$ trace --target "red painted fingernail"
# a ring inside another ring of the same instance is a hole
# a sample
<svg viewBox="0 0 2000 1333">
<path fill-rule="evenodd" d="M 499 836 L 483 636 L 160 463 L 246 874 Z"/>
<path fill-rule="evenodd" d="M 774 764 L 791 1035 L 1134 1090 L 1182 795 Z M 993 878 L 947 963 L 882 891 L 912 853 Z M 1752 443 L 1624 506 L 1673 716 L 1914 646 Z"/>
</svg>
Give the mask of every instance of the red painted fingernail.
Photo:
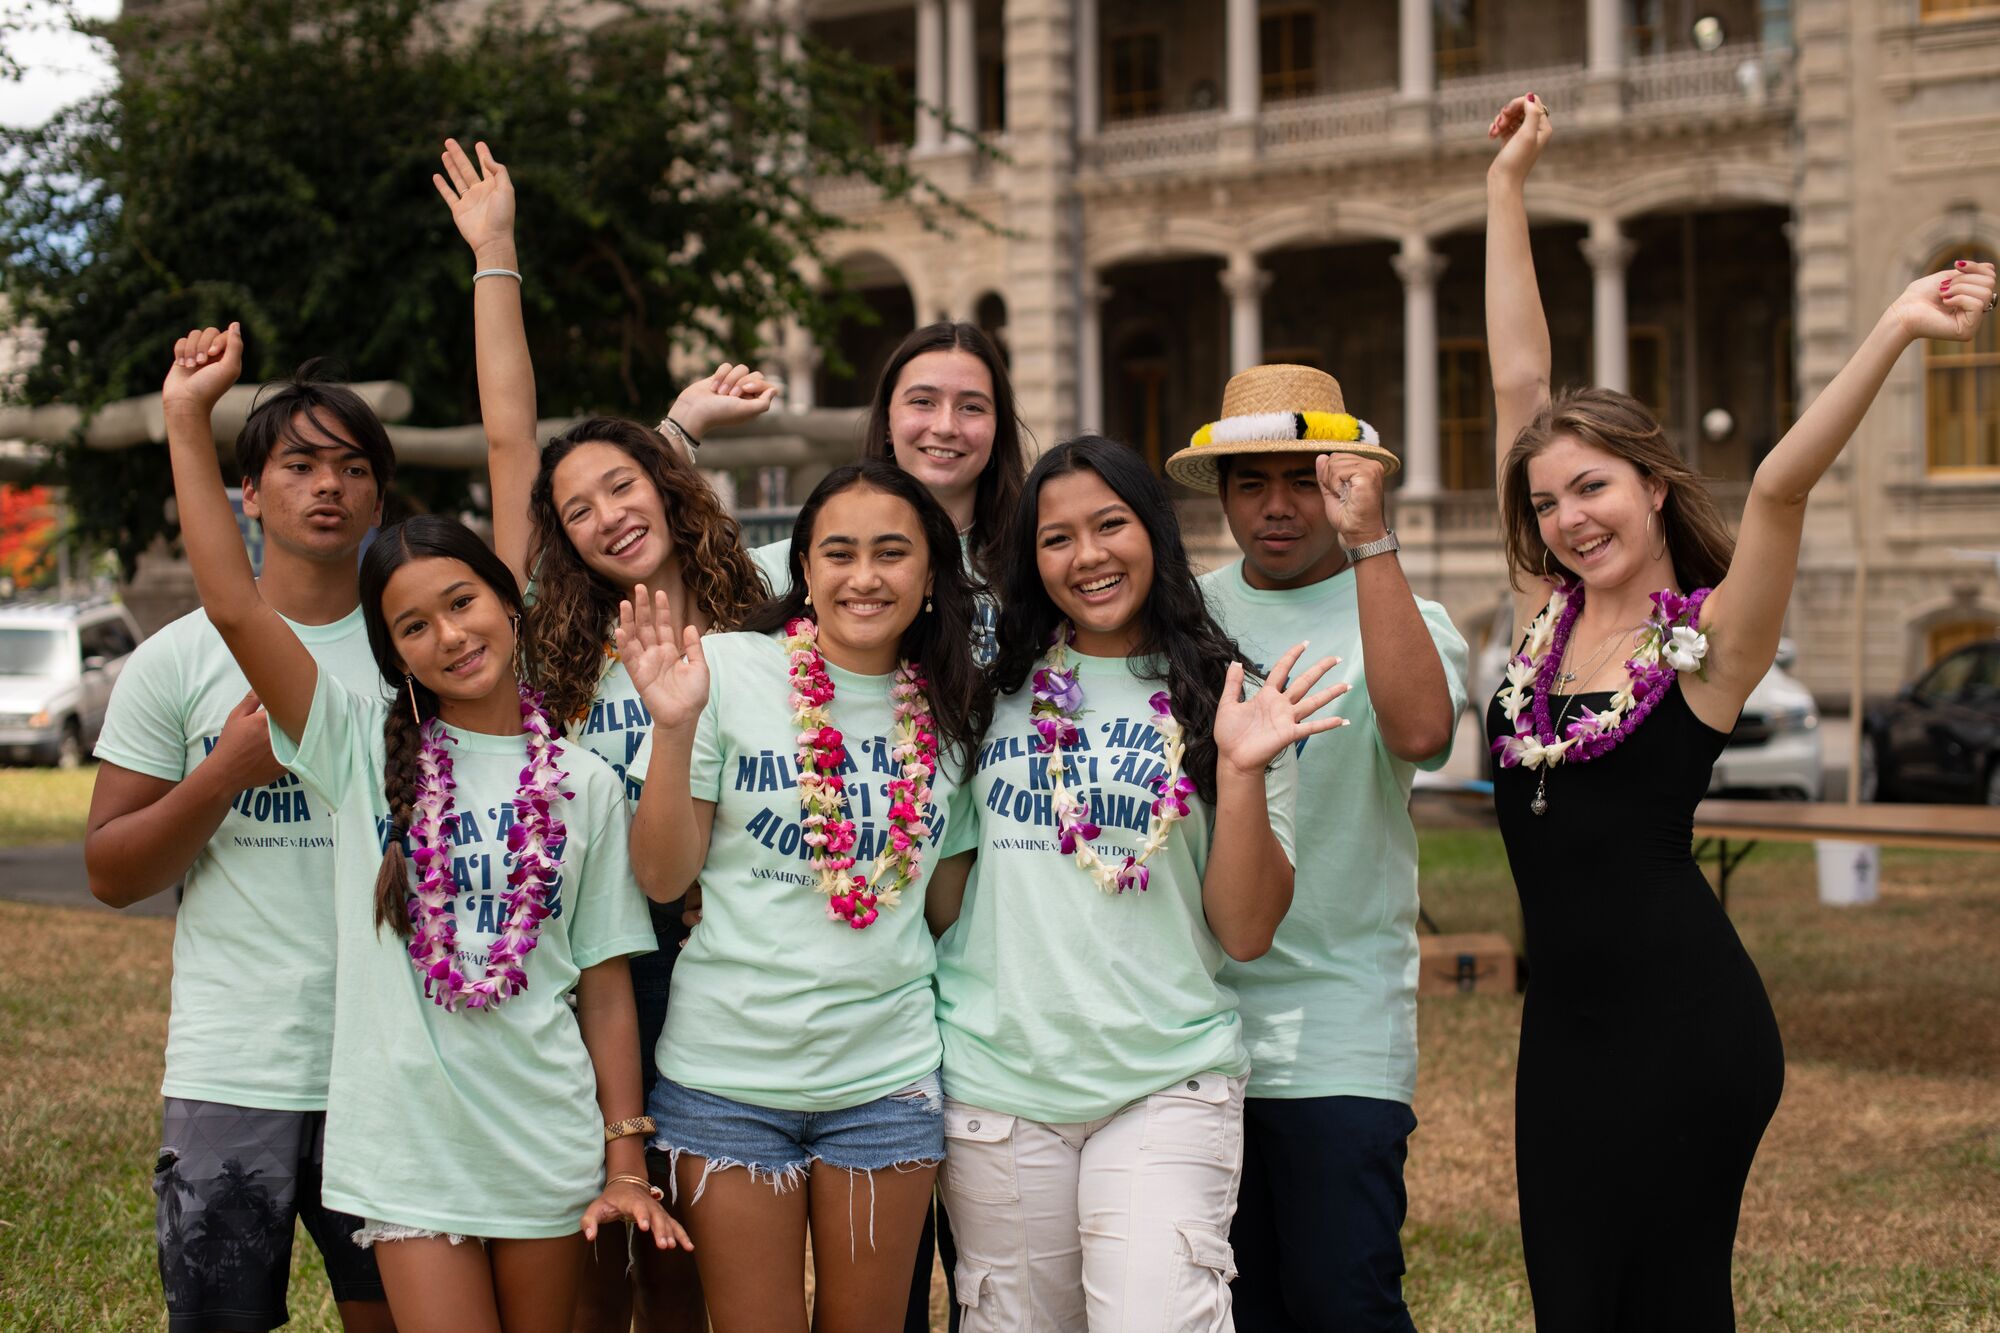
<svg viewBox="0 0 2000 1333">
<path fill-rule="evenodd" d="M 1963 260 L 1955 261 L 1955 267 L 1959 269 L 1964 269 L 1967 265 L 1967 261 Z"/>
<path fill-rule="evenodd" d="M 1527 100 L 1531 102 L 1537 101 L 1536 93 L 1530 92 L 1527 96 Z"/>
</svg>

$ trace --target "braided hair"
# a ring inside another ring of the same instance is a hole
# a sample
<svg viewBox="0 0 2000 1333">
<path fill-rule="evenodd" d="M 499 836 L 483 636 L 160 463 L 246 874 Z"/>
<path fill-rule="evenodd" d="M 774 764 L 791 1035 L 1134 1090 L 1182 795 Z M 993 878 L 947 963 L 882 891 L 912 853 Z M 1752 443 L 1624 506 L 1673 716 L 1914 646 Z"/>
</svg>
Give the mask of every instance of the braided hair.
<svg viewBox="0 0 2000 1333">
<path fill-rule="evenodd" d="M 378 932 L 386 925 L 400 937 L 410 937 L 408 836 L 414 812 L 423 727 L 439 713 L 439 696 L 409 673 L 392 643 L 381 602 L 391 577 L 406 565 L 425 559 L 452 559 L 464 563 L 507 606 L 517 625 L 525 611 L 522 595 L 511 573 L 479 536 L 454 519 L 419 514 L 382 530 L 362 558 L 359 574 L 360 600 L 372 654 L 394 697 L 385 717 L 383 789 L 390 820 L 375 890 L 375 919 Z"/>
</svg>

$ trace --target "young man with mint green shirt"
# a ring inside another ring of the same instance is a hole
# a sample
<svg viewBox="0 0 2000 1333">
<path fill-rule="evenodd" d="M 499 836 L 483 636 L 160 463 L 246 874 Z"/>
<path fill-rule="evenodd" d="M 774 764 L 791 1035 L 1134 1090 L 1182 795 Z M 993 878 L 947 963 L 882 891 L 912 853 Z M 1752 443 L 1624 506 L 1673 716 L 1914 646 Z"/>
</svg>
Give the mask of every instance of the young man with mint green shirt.
<svg viewBox="0 0 2000 1333">
<path fill-rule="evenodd" d="M 1297 641 L 1343 660 L 1329 678 L 1348 681 L 1351 690 L 1331 705 L 1353 728 L 1308 740 L 1300 749 L 1297 877 L 1293 905 L 1269 952 L 1257 961 L 1226 964 L 1221 978 L 1236 990 L 1251 1059 L 1243 1185 L 1231 1237 L 1239 1272 L 1233 1290 L 1241 1330 L 1414 1330 L 1401 1294 L 1405 1162 L 1416 1074 L 1417 848 L 1407 803 L 1415 771 L 1445 764 L 1465 694 L 1468 650 L 1441 606 L 1413 596 L 1383 519 L 1384 466 L 1373 457 L 1317 451 L 1303 440 L 1297 452 L 1212 445 L 1226 519 L 1245 557 L 1202 579 L 1212 610 L 1252 661 L 1268 662 Z"/>
<path fill-rule="evenodd" d="M 216 1328 L 255 1330 L 284 1324 L 294 1226 L 302 1218 L 324 1256 L 338 1311 L 348 1333 L 393 1329 L 374 1258 L 350 1239 L 359 1221 L 322 1205 L 320 1184 L 333 1029 L 333 813 L 275 759 L 264 714 L 208 616 L 196 609 L 143 642 L 119 677 L 95 751 L 101 761 L 88 822 L 85 857 L 92 893 L 111 907 L 126 907 L 185 881 L 176 924 L 161 1147 L 155 1168 L 157 1249 L 170 1333 Z M 388 435 L 361 399 L 341 386 L 295 379 L 270 396 L 246 422 L 236 445 L 246 513 L 261 523 L 266 546 L 260 587 L 325 671 L 359 693 L 383 691 L 359 607 L 357 559 L 394 472 Z M 221 1248 L 201 1241 L 225 1226 L 242 1242 Z"/>
</svg>

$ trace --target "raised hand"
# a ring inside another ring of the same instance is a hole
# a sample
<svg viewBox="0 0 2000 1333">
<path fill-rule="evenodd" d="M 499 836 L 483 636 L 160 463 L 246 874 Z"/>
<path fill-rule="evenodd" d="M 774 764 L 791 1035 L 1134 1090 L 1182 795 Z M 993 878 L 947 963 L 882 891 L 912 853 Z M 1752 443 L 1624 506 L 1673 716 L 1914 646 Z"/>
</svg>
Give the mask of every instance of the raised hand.
<svg viewBox="0 0 2000 1333">
<path fill-rule="evenodd" d="M 714 427 L 737 425 L 754 419 L 772 406 L 781 387 L 748 365 L 724 362 L 711 375 L 688 385 L 677 398 L 669 414 L 675 421 L 699 439 Z"/>
<path fill-rule="evenodd" d="M 692 1251 L 692 1243 L 682 1225 L 668 1213 L 650 1189 L 643 1188 L 629 1179 L 622 1178 L 610 1183 L 584 1213 L 579 1226 L 587 1242 L 595 1242 L 599 1226 L 620 1220 L 630 1220 L 640 1231 L 650 1234 L 657 1249 L 679 1248 Z"/>
<path fill-rule="evenodd" d="M 1384 467 L 1378 460 L 1348 453 L 1326 453 L 1317 458 L 1316 475 L 1328 520 L 1335 528 L 1343 545 L 1350 548 L 1381 539 L 1388 534 L 1383 513 L 1383 489 Z"/>
<path fill-rule="evenodd" d="M 1286 652 L 1273 666 L 1262 687 L 1247 700 L 1241 698 L 1243 673 L 1240 663 L 1231 663 L 1218 704 L 1213 728 L 1219 763 L 1245 773 L 1259 773 L 1286 747 L 1315 734 L 1348 724 L 1345 719 L 1334 716 L 1315 718 L 1311 715 L 1348 691 L 1348 684 L 1340 683 L 1312 695 L 1307 693 L 1340 659 L 1324 657 L 1292 679 L 1290 673 L 1306 647 L 1302 642 Z"/>
<path fill-rule="evenodd" d="M 455 139 L 447 139 L 441 158 L 445 173 L 432 175 L 434 185 L 449 207 L 459 232 L 476 255 L 495 245 L 512 246 L 514 236 L 515 194 L 507 169 L 494 158 L 485 142 L 476 142 L 477 166 Z"/>
<path fill-rule="evenodd" d="M 1954 267 L 1917 279 L 1896 300 L 1890 309 L 1909 338 L 1970 342 L 1993 306 L 1996 288 L 1996 269 L 1993 263 L 1959 260 Z"/>
<path fill-rule="evenodd" d="M 225 331 L 211 327 L 190 332 L 175 343 L 173 361 L 162 387 L 162 402 L 165 412 L 199 414 L 205 421 L 228 388 L 235 384 L 242 370 L 243 342 L 239 323 L 232 322 Z"/>
<path fill-rule="evenodd" d="M 656 726 L 674 729 L 691 726 L 709 699 L 710 677 L 698 630 L 692 625 L 677 627 L 666 592 L 649 592 L 644 584 L 638 584 L 631 600 L 621 601 L 619 620 L 614 632 L 616 650 Z"/>
<path fill-rule="evenodd" d="M 1519 184 L 1524 182 L 1552 134 L 1552 125 L 1546 108 L 1532 92 L 1508 102 L 1489 125 L 1488 138 L 1501 141 L 1502 146 L 1489 168 L 1489 175 Z"/>
</svg>

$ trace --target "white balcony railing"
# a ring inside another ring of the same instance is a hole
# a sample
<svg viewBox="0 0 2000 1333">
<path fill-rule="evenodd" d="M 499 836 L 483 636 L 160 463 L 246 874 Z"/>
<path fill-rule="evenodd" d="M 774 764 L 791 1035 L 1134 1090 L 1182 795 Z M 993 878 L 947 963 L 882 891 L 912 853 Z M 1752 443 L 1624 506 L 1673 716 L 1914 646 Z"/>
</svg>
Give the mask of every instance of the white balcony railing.
<svg viewBox="0 0 2000 1333">
<path fill-rule="evenodd" d="M 1473 134 L 1483 135 L 1497 112 L 1510 100 L 1532 89 L 1550 109 L 1553 117 L 1578 106 L 1586 72 L 1580 64 L 1512 71 L 1440 81 L 1434 103 L 1434 122 L 1440 137 L 1462 137 Z"/>
<path fill-rule="evenodd" d="M 1276 159 L 1300 156 L 1321 157 L 1335 155 L 1383 138 L 1389 132 L 1392 91 L 1386 89 L 1274 102 L 1264 109 L 1258 121 L 1257 142 L 1260 156 Z"/>
<path fill-rule="evenodd" d="M 1107 175 L 1146 173 L 1180 165 L 1212 161 L 1219 149 L 1223 114 L 1218 110 L 1151 117 L 1115 123 L 1103 129 L 1093 141 L 1083 146 L 1082 161 Z"/>
<path fill-rule="evenodd" d="M 1715 112 L 1792 100 L 1792 53 L 1786 48 L 1767 48 L 1755 43 L 1727 45 L 1710 52 L 1678 53 L 1634 60 L 1625 68 L 1624 107 L 1628 111 L 1691 113 Z"/>
</svg>

